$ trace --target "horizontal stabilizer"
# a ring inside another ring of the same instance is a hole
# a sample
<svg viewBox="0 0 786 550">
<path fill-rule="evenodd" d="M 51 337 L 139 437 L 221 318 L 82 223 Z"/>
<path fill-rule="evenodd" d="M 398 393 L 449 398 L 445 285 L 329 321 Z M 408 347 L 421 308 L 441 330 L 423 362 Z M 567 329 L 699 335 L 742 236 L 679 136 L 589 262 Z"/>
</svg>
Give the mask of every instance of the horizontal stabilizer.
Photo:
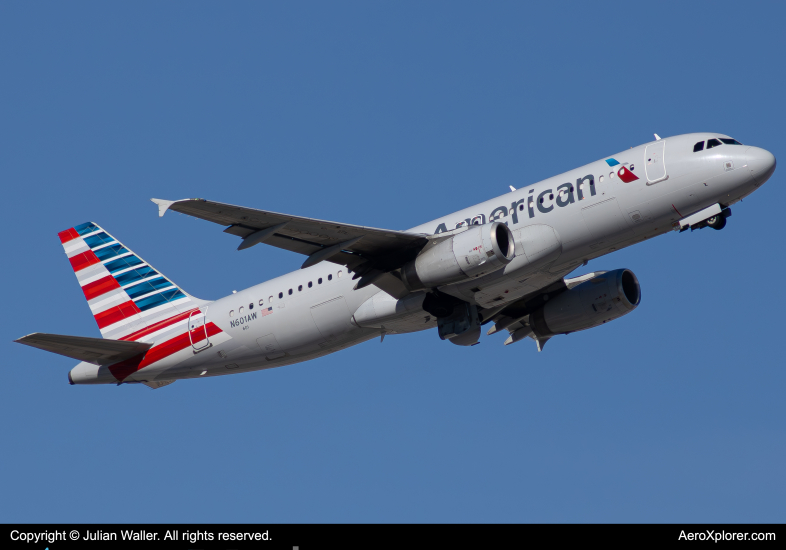
<svg viewBox="0 0 786 550">
<path fill-rule="evenodd" d="M 15 340 L 16 342 L 78 360 L 101 366 L 113 364 L 146 352 L 153 344 L 147 343 L 96 338 L 39 333 L 34 333 Z"/>
</svg>

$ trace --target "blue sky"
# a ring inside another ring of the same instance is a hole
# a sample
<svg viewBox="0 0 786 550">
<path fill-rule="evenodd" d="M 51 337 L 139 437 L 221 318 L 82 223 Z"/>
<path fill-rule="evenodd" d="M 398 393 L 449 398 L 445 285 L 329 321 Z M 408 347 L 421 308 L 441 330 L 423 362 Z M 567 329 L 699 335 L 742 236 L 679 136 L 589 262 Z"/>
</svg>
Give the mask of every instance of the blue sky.
<svg viewBox="0 0 786 550">
<path fill-rule="evenodd" d="M 237 240 L 209 223 L 174 214 L 159 219 L 150 198 L 196 197 L 376 227 L 404 229 L 650 140 L 654 134 L 719 131 L 784 157 L 784 7 L 777 2 L 717 2 L 636 5 L 629 3 L 273 2 L 2 3 L 0 11 L 0 178 L 5 197 L 0 240 L 5 253 L 0 400 L 0 521 L 15 522 L 424 522 L 782 522 L 786 517 L 786 418 L 783 337 L 783 167 L 755 194 L 736 206 L 725 230 L 666 235 L 591 262 L 584 271 L 630 267 L 644 288 L 642 306 L 621 320 L 593 330 L 554 338 L 541 354 L 529 340 L 504 348 L 504 335 L 482 338 L 481 345 L 466 349 L 440 341 L 435 332 L 375 340 L 320 360 L 270 371 L 183 382 L 153 392 L 142 386 L 69 387 L 65 376 L 75 361 L 11 343 L 31 331 L 100 336 L 55 233 L 87 220 L 99 223 L 193 295 L 210 300 L 300 267 L 301 256 L 262 246 L 237 253 Z"/>
</svg>

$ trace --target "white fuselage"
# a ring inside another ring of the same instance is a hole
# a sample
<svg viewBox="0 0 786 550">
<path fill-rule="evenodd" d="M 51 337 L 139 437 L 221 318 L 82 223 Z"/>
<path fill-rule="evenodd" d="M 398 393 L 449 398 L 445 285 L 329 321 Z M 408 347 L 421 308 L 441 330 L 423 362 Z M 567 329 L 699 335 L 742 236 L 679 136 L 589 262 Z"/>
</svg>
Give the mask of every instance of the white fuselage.
<svg viewBox="0 0 786 550">
<path fill-rule="evenodd" d="M 438 290 L 486 308 L 499 307 L 532 293 L 561 278 L 590 260 L 672 230 L 673 223 L 717 202 L 726 207 L 755 191 L 771 174 L 774 167 L 763 166 L 759 148 L 729 144 L 694 154 L 694 142 L 720 136 L 716 134 L 688 134 L 645 144 L 611 156 L 618 164 L 611 167 L 606 158 L 412 228 L 409 232 L 428 234 L 452 230 L 464 224 L 504 221 L 514 234 L 535 225 L 554 230 L 556 246 L 538 263 L 527 262 L 522 245 L 516 240 L 516 258 L 507 266 L 479 279 L 448 285 Z M 262 283 L 202 306 L 206 318 L 222 330 L 219 334 L 137 371 L 126 382 L 204 377 L 276 367 L 309 360 L 385 334 L 412 332 L 434 328 L 438 322 L 411 299 L 398 316 L 380 314 L 380 322 L 365 321 L 363 327 L 353 320 L 353 314 L 370 299 L 374 299 L 364 311 L 384 301 L 396 301 L 373 285 L 354 291 L 356 281 L 344 266 L 324 262 Z M 639 179 L 624 183 L 617 174 L 622 165 Z M 155 342 L 156 334 L 151 334 L 146 341 Z"/>
</svg>

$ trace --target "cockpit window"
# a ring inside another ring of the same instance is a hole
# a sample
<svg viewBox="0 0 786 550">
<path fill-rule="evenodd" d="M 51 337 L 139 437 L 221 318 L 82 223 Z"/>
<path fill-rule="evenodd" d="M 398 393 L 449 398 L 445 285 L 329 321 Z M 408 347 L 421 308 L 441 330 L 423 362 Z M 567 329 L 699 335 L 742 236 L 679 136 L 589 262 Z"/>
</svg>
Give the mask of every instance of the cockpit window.
<svg viewBox="0 0 786 550">
<path fill-rule="evenodd" d="M 714 138 L 707 141 L 707 149 L 722 145 L 721 144 L 721 142 L 717 139 L 714 139 Z"/>
<path fill-rule="evenodd" d="M 694 145 L 693 152 L 698 152 L 703 150 L 704 148 L 704 141 L 700 141 L 702 142 L 699 142 Z"/>
<path fill-rule="evenodd" d="M 724 144 L 735 145 L 742 145 L 741 143 L 734 139 L 728 138 L 720 138 L 720 141 L 724 143 Z"/>
</svg>

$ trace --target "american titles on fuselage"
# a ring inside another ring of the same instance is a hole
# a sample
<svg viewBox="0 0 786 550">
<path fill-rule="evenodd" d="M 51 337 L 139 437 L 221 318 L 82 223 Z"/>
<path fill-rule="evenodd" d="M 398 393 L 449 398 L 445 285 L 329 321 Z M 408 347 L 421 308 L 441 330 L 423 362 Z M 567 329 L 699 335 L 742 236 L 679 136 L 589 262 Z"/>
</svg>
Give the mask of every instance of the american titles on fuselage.
<svg viewBox="0 0 786 550">
<path fill-rule="evenodd" d="M 547 214 L 554 210 L 555 205 L 561 208 L 586 198 L 588 192 L 590 197 L 596 195 L 594 175 L 590 174 L 576 179 L 576 183 L 565 183 L 557 186 L 556 190 L 548 188 L 535 195 L 535 189 L 530 189 L 528 197 L 512 202 L 510 206 L 498 206 L 491 211 L 487 219 L 486 215 L 482 213 L 455 223 L 455 229 L 472 225 L 482 225 L 488 222 L 500 221 L 507 224 L 507 220 L 501 219 L 510 216 L 514 225 L 519 223 L 519 212 L 523 212 L 526 204 L 527 213 L 529 218 L 534 218 L 536 210 L 543 214 Z M 445 222 L 438 225 L 434 233 L 437 234 L 449 231 Z M 626 170 L 627 175 L 632 173 Z"/>
</svg>

